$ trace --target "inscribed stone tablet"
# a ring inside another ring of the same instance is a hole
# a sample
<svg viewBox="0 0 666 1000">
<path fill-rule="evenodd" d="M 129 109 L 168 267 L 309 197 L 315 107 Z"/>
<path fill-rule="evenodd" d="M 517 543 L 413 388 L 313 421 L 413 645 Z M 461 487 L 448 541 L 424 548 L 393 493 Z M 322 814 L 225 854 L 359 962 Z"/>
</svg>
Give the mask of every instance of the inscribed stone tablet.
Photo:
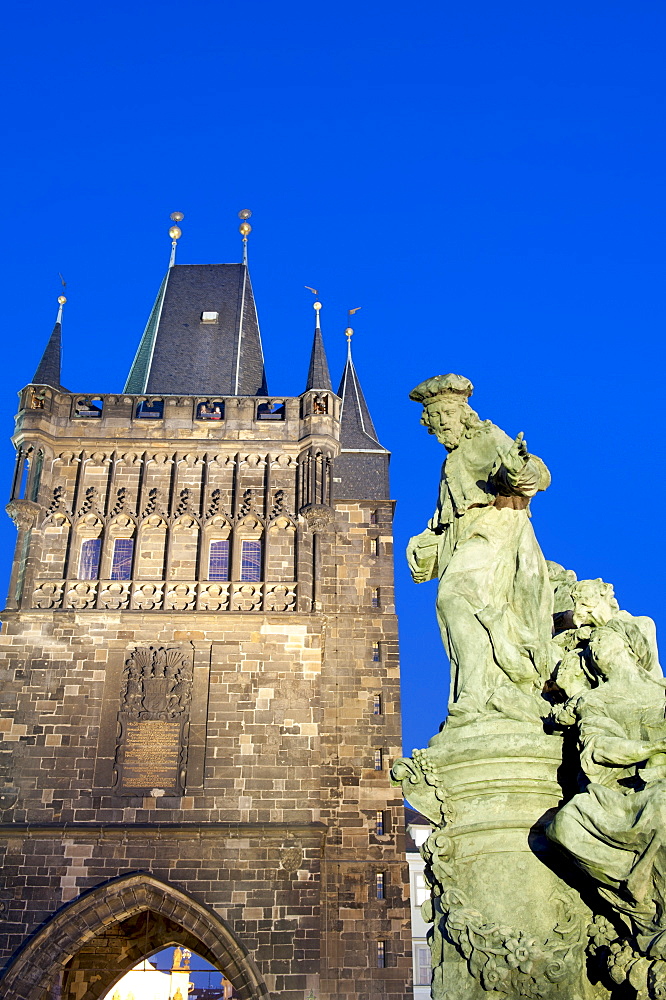
<svg viewBox="0 0 666 1000">
<path fill-rule="evenodd" d="M 122 785 L 127 788 L 175 788 L 178 784 L 178 775 L 181 745 L 181 722 L 171 722 L 160 720 L 126 722 L 122 774 Z"/>
</svg>

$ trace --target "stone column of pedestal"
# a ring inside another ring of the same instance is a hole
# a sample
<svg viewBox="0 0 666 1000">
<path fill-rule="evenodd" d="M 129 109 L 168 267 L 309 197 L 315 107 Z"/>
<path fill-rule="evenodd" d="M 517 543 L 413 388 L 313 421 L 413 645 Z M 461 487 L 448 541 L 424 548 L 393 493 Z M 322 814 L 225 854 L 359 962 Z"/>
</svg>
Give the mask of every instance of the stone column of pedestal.
<svg viewBox="0 0 666 1000">
<path fill-rule="evenodd" d="M 425 917 L 432 920 L 433 997 L 437 1000 L 480 1000 L 491 995 L 579 999 L 601 995 L 592 991 L 585 974 L 584 952 L 591 915 L 578 896 L 556 873 L 557 861 L 542 832 L 563 797 L 557 774 L 562 762 L 562 735 L 545 733 L 536 724 L 486 719 L 457 728 L 447 727 L 431 740 L 427 749 L 414 751 L 414 758 L 394 765 L 394 778 L 401 781 L 408 801 L 435 821 L 436 827 L 423 849 L 432 896 L 423 908 Z"/>
</svg>

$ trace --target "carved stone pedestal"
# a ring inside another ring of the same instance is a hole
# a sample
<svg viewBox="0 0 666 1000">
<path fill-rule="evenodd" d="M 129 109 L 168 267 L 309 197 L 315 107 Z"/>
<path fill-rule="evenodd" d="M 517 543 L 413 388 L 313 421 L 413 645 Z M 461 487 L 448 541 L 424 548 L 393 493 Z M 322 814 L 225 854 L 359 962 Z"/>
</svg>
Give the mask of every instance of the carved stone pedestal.
<svg viewBox="0 0 666 1000">
<path fill-rule="evenodd" d="M 562 761 L 562 740 L 560 735 L 548 735 L 533 725 L 499 718 L 445 729 L 431 740 L 427 749 L 414 752 L 414 759 L 396 762 L 393 772 L 410 802 L 436 822 L 436 827 L 423 849 L 432 895 L 423 912 L 432 920 L 433 996 L 437 1000 L 481 1000 L 490 996 L 567 997 L 571 1000 L 609 995 L 595 992 L 586 981 L 584 952 L 591 915 L 578 896 L 551 868 L 553 851 L 542 830 L 563 798 L 557 775 Z"/>
</svg>

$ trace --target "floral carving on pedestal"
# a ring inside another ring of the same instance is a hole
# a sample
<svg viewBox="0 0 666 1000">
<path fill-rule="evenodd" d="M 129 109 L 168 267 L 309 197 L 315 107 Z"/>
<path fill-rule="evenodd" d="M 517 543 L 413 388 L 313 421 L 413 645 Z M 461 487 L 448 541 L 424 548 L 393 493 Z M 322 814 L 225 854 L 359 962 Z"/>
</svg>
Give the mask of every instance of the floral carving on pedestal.
<svg viewBox="0 0 666 1000">
<path fill-rule="evenodd" d="M 575 981 L 580 971 L 584 940 L 583 929 L 579 920 L 570 915 L 571 906 L 564 896 L 559 900 L 562 910 L 562 920 L 554 927 L 554 936 L 542 942 L 524 930 L 487 921 L 481 913 L 468 905 L 465 895 L 457 889 L 445 889 L 439 897 L 435 896 L 435 911 L 441 907 L 441 920 L 444 933 L 466 959 L 470 972 L 484 988 L 513 996 L 531 997 L 535 1000 L 551 995 L 556 985 Z"/>
</svg>

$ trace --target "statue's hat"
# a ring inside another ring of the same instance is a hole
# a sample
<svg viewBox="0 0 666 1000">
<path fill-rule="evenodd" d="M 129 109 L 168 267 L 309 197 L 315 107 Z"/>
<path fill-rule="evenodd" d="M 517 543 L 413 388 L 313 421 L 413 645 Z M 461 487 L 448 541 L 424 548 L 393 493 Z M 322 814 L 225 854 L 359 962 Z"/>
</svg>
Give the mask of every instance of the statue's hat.
<svg viewBox="0 0 666 1000">
<path fill-rule="evenodd" d="M 474 387 L 470 380 L 465 377 L 452 373 L 432 377 L 421 383 L 410 392 L 409 399 L 425 404 L 433 398 L 440 395 L 451 395 L 465 399 L 471 396 Z"/>
</svg>

